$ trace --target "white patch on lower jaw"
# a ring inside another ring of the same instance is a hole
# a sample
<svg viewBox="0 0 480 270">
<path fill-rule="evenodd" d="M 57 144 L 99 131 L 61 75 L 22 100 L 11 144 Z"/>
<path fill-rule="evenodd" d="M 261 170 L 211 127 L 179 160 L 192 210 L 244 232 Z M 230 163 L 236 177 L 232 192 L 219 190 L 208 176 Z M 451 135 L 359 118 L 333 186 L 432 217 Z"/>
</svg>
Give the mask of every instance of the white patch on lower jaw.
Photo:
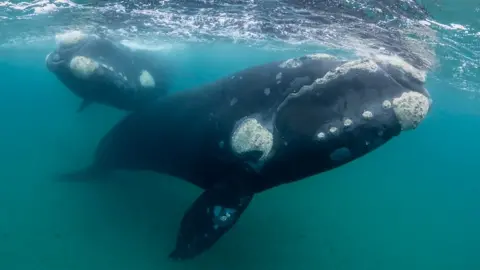
<svg viewBox="0 0 480 270">
<path fill-rule="evenodd" d="M 261 162 L 265 161 L 268 157 L 273 147 L 273 135 L 267 128 L 260 124 L 258 120 L 254 118 L 246 118 L 239 121 L 231 137 L 231 147 L 234 153 L 241 155 L 250 152 L 254 151 L 258 151 L 262 152 L 262 156 L 261 156 L 259 161 Z"/>
<path fill-rule="evenodd" d="M 303 65 L 302 61 L 296 58 L 292 58 L 285 61 L 278 66 L 281 68 L 297 68 L 302 66 Z"/>
<path fill-rule="evenodd" d="M 148 71 L 144 70 L 143 69 L 139 77 L 140 84 L 145 88 L 151 88 L 155 87 L 155 81 L 154 79 Z"/>
<path fill-rule="evenodd" d="M 73 58 L 72 58 L 70 62 L 69 67 L 73 74 L 75 76 L 81 79 L 87 79 L 98 69 L 99 65 L 97 62 L 87 57 L 81 56 L 77 56 Z"/>
<path fill-rule="evenodd" d="M 414 67 L 398 56 L 379 54 L 374 56 L 374 60 L 384 65 L 389 65 L 404 72 L 422 83 L 425 83 L 426 79 L 426 72 L 418 69 Z"/>
<path fill-rule="evenodd" d="M 392 103 L 394 112 L 401 126 L 402 130 L 408 130 L 415 129 L 419 124 L 426 116 L 429 110 L 430 106 L 430 99 L 424 95 L 420 93 L 413 91 L 405 92 L 399 97 L 394 98 Z"/>
<path fill-rule="evenodd" d="M 63 46 L 61 45 L 69 46 L 74 45 L 80 42 L 88 37 L 88 35 L 83 32 L 76 30 L 72 31 L 70 31 L 55 35 L 55 39 L 57 46 Z"/>
</svg>

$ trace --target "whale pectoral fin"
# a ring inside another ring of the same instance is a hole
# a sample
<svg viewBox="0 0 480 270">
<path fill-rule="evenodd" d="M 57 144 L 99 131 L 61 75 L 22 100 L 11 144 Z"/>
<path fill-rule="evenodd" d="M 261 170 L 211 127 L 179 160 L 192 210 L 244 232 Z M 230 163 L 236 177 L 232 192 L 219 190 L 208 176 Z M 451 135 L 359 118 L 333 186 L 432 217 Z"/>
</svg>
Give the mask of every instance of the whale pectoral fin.
<svg viewBox="0 0 480 270">
<path fill-rule="evenodd" d="M 108 171 L 95 170 L 94 167 L 88 167 L 75 171 L 65 173 L 57 174 L 55 178 L 56 181 L 63 182 L 85 182 L 89 181 L 98 180 L 99 178 L 106 177 L 108 173 Z"/>
<path fill-rule="evenodd" d="M 202 253 L 214 245 L 222 235 L 231 229 L 238 220 L 253 198 L 253 194 L 249 195 L 240 195 L 233 190 L 225 188 L 214 188 L 203 192 L 190 207 L 185 214 L 182 220 L 180 229 L 177 236 L 177 241 L 175 250 L 168 257 L 175 260 L 183 260 L 190 259 Z"/>
<path fill-rule="evenodd" d="M 91 100 L 84 99 L 80 105 L 77 110 L 77 113 L 83 112 L 82 111 L 93 103 Z"/>
</svg>

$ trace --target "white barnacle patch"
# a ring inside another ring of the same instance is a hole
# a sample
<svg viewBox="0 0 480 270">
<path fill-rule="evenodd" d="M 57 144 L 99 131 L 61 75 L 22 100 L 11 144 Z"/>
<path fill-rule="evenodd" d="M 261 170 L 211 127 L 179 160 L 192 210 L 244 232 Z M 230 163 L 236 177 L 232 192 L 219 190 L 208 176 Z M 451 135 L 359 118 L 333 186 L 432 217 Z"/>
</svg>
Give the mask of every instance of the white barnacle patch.
<svg viewBox="0 0 480 270">
<path fill-rule="evenodd" d="M 384 102 L 383 100 L 382 107 L 385 109 L 390 109 L 392 105 L 390 101 L 389 100 L 385 100 Z"/>
<path fill-rule="evenodd" d="M 141 86 L 145 88 L 151 88 L 155 87 L 155 81 L 154 79 L 148 71 L 144 70 L 142 70 L 141 75 L 140 73 L 139 79 Z"/>
<path fill-rule="evenodd" d="M 393 109 L 396 116 L 403 130 L 415 129 L 418 125 L 426 116 L 429 110 L 430 106 L 430 100 L 424 95 L 420 93 L 412 91 L 405 92 L 399 97 L 393 99 Z"/>
<path fill-rule="evenodd" d="M 374 56 L 374 59 L 383 65 L 387 66 L 388 67 L 389 66 L 395 69 L 400 70 L 405 73 L 417 80 L 423 83 L 425 83 L 426 79 L 426 75 L 425 71 L 420 70 L 414 67 L 398 56 L 392 55 L 379 54 Z"/>
<path fill-rule="evenodd" d="M 69 66 L 70 70 L 72 71 L 73 75 L 81 79 L 87 79 L 98 69 L 99 65 L 97 62 L 87 57 L 81 56 L 75 56 L 75 57 L 71 59 Z"/>
<path fill-rule="evenodd" d="M 377 64 L 373 61 L 368 59 L 361 59 L 359 60 L 349 61 L 338 67 L 333 71 L 327 72 L 324 77 L 316 79 L 315 84 L 324 84 L 328 82 L 336 79 L 347 74 L 353 70 L 358 70 L 372 72 L 376 72 L 379 68 Z"/>
<path fill-rule="evenodd" d="M 267 128 L 260 124 L 258 120 L 254 118 L 247 118 L 240 120 L 238 124 L 231 137 L 231 145 L 232 149 L 236 154 L 241 155 L 249 152 L 256 151 L 260 151 L 262 154 L 259 161 L 263 161 L 267 158 L 271 151 L 273 146 L 273 135 Z"/>
<path fill-rule="evenodd" d="M 353 121 L 351 119 L 347 118 L 344 120 L 344 126 L 346 127 L 350 127 L 353 123 Z"/>
<path fill-rule="evenodd" d="M 278 66 L 281 68 L 297 68 L 303 65 L 302 61 L 296 58 L 292 58 L 285 61 Z"/>
<path fill-rule="evenodd" d="M 317 54 L 313 54 L 307 55 L 307 57 L 314 60 L 318 60 L 331 59 L 336 59 L 336 57 L 329 54 L 321 53 L 315 53 Z"/>
<path fill-rule="evenodd" d="M 264 90 L 264 94 L 267 96 L 269 96 L 271 91 L 270 88 L 265 88 Z"/>
<path fill-rule="evenodd" d="M 61 45 L 68 46 L 74 45 L 76 44 L 87 38 L 87 34 L 77 30 L 73 30 L 75 31 L 71 31 L 60 34 L 55 35 L 55 39 L 57 46 L 63 46 Z"/>
<path fill-rule="evenodd" d="M 362 114 L 362 117 L 367 120 L 369 120 L 373 118 L 373 114 L 372 112 L 367 110 L 368 111 L 364 111 Z"/>
</svg>

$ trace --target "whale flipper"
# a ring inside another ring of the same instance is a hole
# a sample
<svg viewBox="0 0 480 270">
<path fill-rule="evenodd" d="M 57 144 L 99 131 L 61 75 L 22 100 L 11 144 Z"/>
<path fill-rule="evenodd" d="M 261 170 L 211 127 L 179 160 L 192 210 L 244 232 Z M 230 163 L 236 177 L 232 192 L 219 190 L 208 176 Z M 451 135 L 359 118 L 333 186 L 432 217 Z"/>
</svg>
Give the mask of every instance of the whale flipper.
<svg viewBox="0 0 480 270">
<path fill-rule="evenodd" d="M 80 105 L 77 110 L 77 113 L 80 113 L 81 112 L 93 103 L 91 100 L 84 99 Z"/>
<path fill-rule="evenodd" d="M 221 236 L 231 229 L 238 220 L 253 198 L 253 194 L 241 195 L 235 190 L 226 188 L 217 188 L 205 190 L 195 201 L 186 212 L 182 220 L 180 229 L 178 233 L 176 247 L 174 251 L 169 255 L 169 259 L 180 260 L 190 259 L 202 253 L 215 244 Z"/>
<path fill-rule="evenodd" d="M 97 170 L 93 167 L 87 167 L 76 171 L 60 174 L 57 176 L 56 180 L 57 180 L 61 182 L 86 182 L 91 180 L 95 180 L 101 177 L 104 177 L 109 172 L 105 171 Z"/>
</svg>

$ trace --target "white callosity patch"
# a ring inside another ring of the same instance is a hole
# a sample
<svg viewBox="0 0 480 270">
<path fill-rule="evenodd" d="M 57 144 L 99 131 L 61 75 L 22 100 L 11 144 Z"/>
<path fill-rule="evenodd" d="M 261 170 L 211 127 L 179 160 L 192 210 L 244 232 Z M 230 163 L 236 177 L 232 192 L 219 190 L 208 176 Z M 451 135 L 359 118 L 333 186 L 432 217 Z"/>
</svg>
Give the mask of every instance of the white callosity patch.
<svg viewBox="0 0 480 270">
<path fill-rule="evenodd" d="M 324 84 L 328 82 L 336 79 L 340 77 L 344 76 L 352 70 L 359 70 L 371 72 L 376 72 L 379 68 L 377 64 L 371 60 L 367 59 L 358 60 L 350 61 L 338 67 L 333 71 L 327 72 L 324 77 L 320 78 L 315 81 L 315 84 Z M 352 75 L 357 76 L 357 73 Z"/>
<path fill-rule="evenodd" d="M 80 31 L 74 30 L 76 31 L 71 31 L 60 34 L 55 35 L 55 39 L 57 46 L 69 46 L 74 45 L 81 41 L 85 39 L 88 35 Z"/>
<path fill-rule="evenodd" d="M 145 88 L 151 88 L 155 87 L 155 81 L 154 79 L 148 71 L 144 70 L 143 69 L 139 77 L 140 84 Z"/>
<path fill-rule="evenodd" d="M 415 129 L 418 125 L 426 116 L 429 110 L 430 106 L 430 100 L 424 95 L 420 93 L 412 91 L 405 92 L 399 97 L 393 99 L 393 109 L 398 120 L 403 130 Z"/>
<path fill-rule="evenodd" d="M 385 100 L 384 102 L 383 100 L 382 107 L 385 109 L 390 109 L 392 105 L 390 101 L 389 100 Z"/>
<path fill-rule="evenodd" d="M 308 58 L 316 60 L 332 59 L 336 59 L 336 57 L 335 56 L 323 53 L 315 53 L 317 54 L 313 54 L 307 55 L 307 59 Z"/>
<path fill-rule="evenodd" d="M 285 61 L 278 66 L 281 68 L 297 68 L 303 65 L 302 61 L 296 58 L 292 58 Z"/>
<path fill-rule="evenodd" d="M 398 56 L 390 55 L 379 54 L 374 56 L 374 60 L 380 63 L 381 65 L 386 67 L 388 72 L 390 68 L 392 69 L 401 71 L 403 73 L 408 75 L 421 82 L 421 83 L 425 83 L 426 79 L 426 75 L 425 71 L 420 70 L 414 67 Z"/>
<path fill-rule="evenodd" d="M 350 119 L 348 118 L 344 120 L 344 126 L 347 127 L 351 126 L 353 123 L 354 122 Z"/>
<path fill-rule="evenodd" d="M 331 127 L 329 130 L 330 133 L 332 134 L 336 134 L 338 132 L 338 128 L 334 127 Z"/>
<path fill-rule="evenodd" d="M 266 96 L 270 95 L 271 90 L 269 89 L 271 88 L 266 88 L 264 89 L 264 93 Z"/>
<path fill-rule="evenodd" d="M 236 129 L 233 133 L 231 139 L 231 145 L 232 149 L 236 154 L 241 155 L 250 152 L 254 151 L 258 151 L 262 152 L 262 156 L 260 157 L 260 161 L 263 161 L 267 158 L 271 151 L 273 146 L 273 135 L 267 128 L 263 126 L 254 118 L 248 118 L 241 120 Z"/>
<path fill-rule="evenodd" d="M 321 132 L 317 133 L 317 138 L 321 140 L 325 139 L 326 138 L 326 134 L 324 132 Z"/>
<path fill-rule="evenodd" d="M 373 113 L 370 111 L 365 111 L 362 113 L 362 117 L 365 119 L 369 120 L 373 118 Z"/>
<path fill-rule="evenodd" d="M 74 75 L 75 76 L 81 79 L 87 79 L 98 69 L 99 65 L 97 62 L 87 57 L 81 56 L 74 56 L 76 57 L 72 58 L 69 65 L 70 69 Z"/>
</svg>

